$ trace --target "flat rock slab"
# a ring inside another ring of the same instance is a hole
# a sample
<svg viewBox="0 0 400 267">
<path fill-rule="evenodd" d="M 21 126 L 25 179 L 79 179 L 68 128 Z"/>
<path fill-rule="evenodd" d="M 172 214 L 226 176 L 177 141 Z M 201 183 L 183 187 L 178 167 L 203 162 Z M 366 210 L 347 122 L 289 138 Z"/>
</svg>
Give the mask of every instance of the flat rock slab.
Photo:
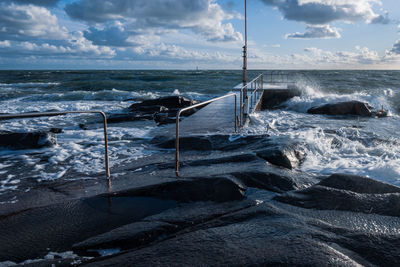
<svg viewBox="0 0 400 267">
<path fill-rule="evenodd" d="M 338 227 L 334 221 L 328 223 L 320 219 L 314 219 L 310 216 L 305 217 L 301 208 L 292 208 L 288 211 L 282 206 L 277 206 L 272 202 L 268 202 L 225 215 L 193 227 L 159 242 L 155 242 L 145 247 L 127 251 L 109 258 L 99 258 L 84 266 L 114 266 L 119 265 L 152 266 L 294 266 L 357 266 L 396 265 L 400 263 L 399 238 L 390 234 L 372 233 L 367 233 L 344 227 Z M 342 217 L 343 225 L 346 225 L 346 220 L 351 220 L 352 216 Z M 342 214 L 339 210 L 336 214 Z"/>
</svg>

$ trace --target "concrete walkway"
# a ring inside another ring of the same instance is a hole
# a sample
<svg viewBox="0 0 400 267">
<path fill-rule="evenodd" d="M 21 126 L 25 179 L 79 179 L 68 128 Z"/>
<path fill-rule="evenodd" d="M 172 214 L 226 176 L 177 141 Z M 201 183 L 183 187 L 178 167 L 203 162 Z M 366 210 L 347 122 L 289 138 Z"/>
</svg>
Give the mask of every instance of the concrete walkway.
<svg viewBox="0 0 400 267">
<path fill-rule="evenodd" d="M 235 132 L 235 100 L 234 95 L 211 103 L 201 109 L 194 114 L 182 120 L 180 124 L 180 136 L 203 135 L 220 133 L 218 134 L 231 134 Z M 176 133 L 176 129 L 175 124 L 167 128 L 165 132 L 161 135 L 175 137 Z M 239 93 L 237 93 L 237 116 L 239 116 Z"/>
</svg>

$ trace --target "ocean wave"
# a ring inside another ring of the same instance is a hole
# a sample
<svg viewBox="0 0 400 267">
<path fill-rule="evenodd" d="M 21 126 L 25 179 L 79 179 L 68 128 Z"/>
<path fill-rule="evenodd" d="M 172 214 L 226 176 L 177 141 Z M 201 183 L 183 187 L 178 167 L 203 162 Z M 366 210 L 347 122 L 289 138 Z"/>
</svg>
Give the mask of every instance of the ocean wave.
<svg viewBox="0 0 400 267">
<path fill-rule="evenodd" d="M 391 101 L 395 95 L 392 89 L 389 88 L 385 89 L 381 89 L 370 91 L 356 91 L 351 93 L 345 94 L 336 93 L 332 92 L 324 92 L 315 87 L 309 86 L 302 87 L 302 92 L 301 96 L 294 97 L 283 104 L 289 110 L 306 113 L 308 109 L 313 107 L 340 102 L 349 101 L 355 100 L 369 103 L 376 111 L 382 107 L 386 109 L 393 114 L 393 113 L 397 113 L 397 108 L 393 106 L 393 102 Z"/>
<path fill-rule="evenodd" d="M 40 87 L 57 86 L 61 84 L 62 83 L 56 82 L 27 82 L 23 83 L 0 83 L 0 90 L 3 87 L 20 88 L 29 87 Z"/>
<path fill-rule="evenodd" d="M 329 118 L 302 113 L 289 110 L 281 110 L 277 111 L 263 111 L 251 116 L 251 125 L 247 131 L 252 134 L 269 134 L 272 139 L 285 136 L 303 145 L 307 154 L 306 159 L 300 167 L 301 171 L 319 174 L 346 173 L 370 177 L 387 182 L 400 185 L 400 139 L 392 134 L 400 128 L 400 123 L 396 117 L 379 119 L 375 118 L 364 118 L 360 119 L 348 118 Z"/>
<path fill-rule="evenodd" d="M 53 147 L 49 148 L 22 150 L 18 150 L 0 149 L 0 167 L 3 172 L 1 176 L 10 178 L 0 180 L 0 193 L 17 189 L 21 180 L 26 179 L 34 179 L 38 181 L 61 179 L 80 179 L 84 176 L 91 176 L 104 173 L 104 133 L 102 128 L 84 131 L 79 129 L 64 129 L 63 133 L 57 135 L 57 145 Z M 154 126 L 138 127 L 109 127 L 108 131 L 109 143 L 110 169 L 151 154 L 152 152 L 147 150 L 139 143 L 132 142 L 133 139 L 147 138 L 148 133 L 152 130 Z M 18 172 L 18 178 L 11 175 Z"/>
</svg>

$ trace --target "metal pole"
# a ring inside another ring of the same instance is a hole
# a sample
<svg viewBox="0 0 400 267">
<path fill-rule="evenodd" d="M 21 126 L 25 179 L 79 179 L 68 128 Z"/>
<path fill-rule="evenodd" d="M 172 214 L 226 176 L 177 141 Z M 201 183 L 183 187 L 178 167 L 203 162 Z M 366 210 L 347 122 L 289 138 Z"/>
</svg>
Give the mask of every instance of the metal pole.
<svg viewBox="0 0 400 267">
<path fill-rule="evenodd" d="M 242 89 L 240 92 L 239 110 L 239 125 L 241 128 L 242 124 L 242 100 L 243 102 L 242 97 Z"/>
<path fill-rule="evenodd" d="M 109 160 L 108 143 L 108 137 L 107 122 L 107 118 L 104 112 L 100 112 L 103 118 L 104 132 L 105 151 L 105 165 L 107 178 L 110 179 L 110 175 Z"/>
<path fill-rule="evenodd" d="M 253 100 L 253 93 L 254 85 L 253 87 L 254 83 L 255 82 L 251 82 L 251 88 L 250 92 L 251 90 L 250 103 L 250 111 L 252 106 Z"/>
<path fill-rule="evenodd" d="M 247 1 L 245 0 L 245 44 L 243 48 L 243 85 L 246 85 L 247 83 Z M 247 94 L 247 89 L 246 87 L 245 93 Z"/>
<path fill-rule="evenodd" d="M 175 162 L 176 160 L 175 172 L 177 177 L 180 177 L 179 166 L 179 132 L 179 119 L 181 111 L 178 111 L 178 113 L 176 119 L 176 145 Z"/>
<path fill-rule="evenodd" d="M 237 96 L 235 93 L 235 133 L 236 133 L 238 128 L 237 121 Z"/>
</svg>

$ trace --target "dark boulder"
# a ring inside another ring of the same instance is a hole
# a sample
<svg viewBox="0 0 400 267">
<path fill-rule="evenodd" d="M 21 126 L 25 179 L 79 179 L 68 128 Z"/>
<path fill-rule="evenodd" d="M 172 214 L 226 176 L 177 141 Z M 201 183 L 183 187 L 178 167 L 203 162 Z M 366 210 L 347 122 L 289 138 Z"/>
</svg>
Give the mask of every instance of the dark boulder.
<svg viewBox="0 0 400 267">
<path fill-rule="evenodd" d="M 6 132 L 0 132 L 0 147 L 4 147 L 14 149 L 34 149 L 53 146 L 57 144 L 56 134 L 52 132 L 28 132 L 24 133 Z"/>
<path fill-rule="evenodd" d="M 289 169 L 297 168 L 304 160 L 306 156 L 306 153 L 303 146 L 297 143 L 290 143 L 288 144 L 278 144 L 256 152 L 257 156 L 263 159 L 272 164 Z"/>
<path fill-rule="evenodd" d="M 125 113 L 111 114 L 107 116 L 107 122 L 110 123 L 115 123 L 131 121 L 145 120 L 149 120 L 153 119 L 153 115 L 142 112 L 138 112 L 136 113 Z"/>
<path fill-rule="evenodd" d="M 178 112 L 158 112 L 153 115 L 153 117 L 154 121 L 159 125 L 167 124 L 171 123 L 175 123 L 176 121 L 176 113 Z"/>
<path fill-rule="evenodd" d="M 301 95 L 301 91 L 299 89 L 295 88 L 290 88 L 286 89 L 272 89 L 264 90 L 263 92 L 261 108 L 262 110 L 269 109 L 274 109 L 278 108 L 286 101 L 294 97 L 299 96 Z"/>
<path fill-rule="evenodd" d="M 155 109 L 162 106 L 167 108 L 170 109 L 177 109 L 187 107 L 192 105 L 196 103 L 196 101 L 188 99 L 188 98 L 180 96 L 166 96 L 168 97 L 163 97 L 156 99 L 145 100 L 140 103 L 136 103 L 131 105 L 129 108 L 130 111 L 145 110 L 150 110 Z"/>
<path fill-rule="evenodd" d="M 341 102 L 333 104 L 328 104 L 321 106 L 317 107 L 313 107 L 308 110 L 307 113 L 314 114 L 338 115 L 351 115 L 366 116 L 370 116 L 372 115 L 371 108 L 368 104 L 363 102 L 357 101 L 347 101 L 345 102 Z"/>
<path fill-rule="evenodd" d="M 111 114 L 108 115 L 107 118 L 108 123 L 116 123 L 128 121 L 147 120 L 153 120 L 159 125 L 171 123 L 175 122 L 177 113 L 179 109 L 187 107 L 197 103 L 196 101 L 180 96 L 169 96 L 167 97 L 163 97 L 156 99 L 145 100 L 139 103 L 133 104 L 124 111 L 119 113 Z M 193 109 L 183 113 L 182 116 L 189 116 L 196 112 L 198 109 Z"/>
<path fill-rule="evenodd" d="M 204 151 L 211 150 L 212 148 L 212 144 L 208 137 L 198 137 L 194 136 L 192 137 L 181 137 L 180 140 L 180 150 L 195 150 Z M 162 136 L 158 136 L 158 137 L 153 138 L 151 142 L 157 146 L 161 148 L 168 149 L 172 149 L 176 147 L 175 139 L 167 139 Z"/>
</svg>

